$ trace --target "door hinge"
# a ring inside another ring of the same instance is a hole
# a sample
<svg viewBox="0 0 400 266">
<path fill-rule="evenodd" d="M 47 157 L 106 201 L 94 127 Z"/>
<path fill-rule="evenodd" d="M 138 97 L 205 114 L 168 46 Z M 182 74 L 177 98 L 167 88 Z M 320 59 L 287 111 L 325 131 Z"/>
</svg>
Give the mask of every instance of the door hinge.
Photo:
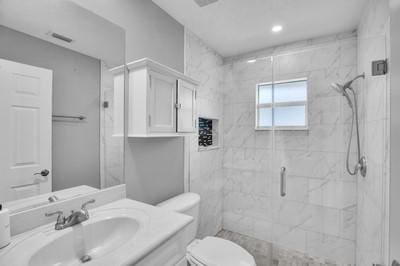
<svg viewBox="0 0 400 266">
<path fill-rule="evenodd" d="M 148 119 L 148 125 L 151 126 L 151 116 L 149 114 Z"/>
<path fill-rule="evenodd" d="M 383 75 L 387 74 L 388 70 L 388 62 L 386 58 L 385 60 L 381 60 L 373 61 L 372 64 L 372 76 L 376 76 Z"/>
<path fill-rule="evenodd" d="M 181 109 L 182 108 L 182 104 L 180 103 L 176 103 L 175 106 L 176 109 Z"/>
</svg>

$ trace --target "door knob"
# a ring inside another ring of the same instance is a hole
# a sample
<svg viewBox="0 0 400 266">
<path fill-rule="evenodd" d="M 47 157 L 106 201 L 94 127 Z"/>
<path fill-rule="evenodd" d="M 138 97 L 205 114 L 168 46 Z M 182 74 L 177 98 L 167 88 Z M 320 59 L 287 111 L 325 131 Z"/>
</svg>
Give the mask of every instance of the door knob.
<svg viewBox="0 0 400 266">
<path fill-rule="evenodd" d="M 39 173 L 35 173 L 34 175 L 40 175 L 44 177 L 48 176 L 50 172 L 49 170 L 45 169 L 43 170 Z"/>
</svg>

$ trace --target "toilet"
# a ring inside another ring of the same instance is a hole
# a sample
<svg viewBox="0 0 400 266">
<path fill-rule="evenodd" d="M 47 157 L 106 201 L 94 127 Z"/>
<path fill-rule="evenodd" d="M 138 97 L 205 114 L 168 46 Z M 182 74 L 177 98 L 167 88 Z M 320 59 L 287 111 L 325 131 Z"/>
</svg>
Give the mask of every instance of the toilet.
<svg viewBox="0 0 400 266">
<path fill-rule="evenodd" d="M 240 246 L 228 240 L 216 237 L 206 237 L 202 240 L 194 238 L 196 237 L 199 219 L 199 213 L 200 195 L 193 193 L 185 193 L 160 203 L 157 206 L 173 211 L 185 214 L 194 217 L 194 222 L 189 225 L 186 231 L 187 251 L 186 257 L 189 264 L 193 266 L 256 266 L 253 256 Z"/>
</svg>

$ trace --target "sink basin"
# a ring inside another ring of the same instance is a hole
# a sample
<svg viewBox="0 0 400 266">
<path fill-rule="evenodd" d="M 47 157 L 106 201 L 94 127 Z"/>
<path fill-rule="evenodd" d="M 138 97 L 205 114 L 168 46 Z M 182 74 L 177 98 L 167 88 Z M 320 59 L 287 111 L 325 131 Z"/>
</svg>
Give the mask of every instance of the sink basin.
<svg viewBox="0 0 400 266">
<path fill-rule="evenodd" d="M 174 262 L 167 265 L 173 265 L 184 257 L 186 246 L 184 228 L 193 221 L 193 218 L 182 214 L 172 212 L 146 204 L 128 199 L 121 199 L 89 210 L 90 218 L 83 223 L 61 230 L 54 230 L 55 217 L 52 222 L 34 228 L 12 237 L 11 242 L 7 247 L 0 249 L 0 265 L 15 266 L 45 266 L 49 265 L 62 266 L 82 265 L 87 266 L 110 266 L 145 265 L 149 266 L 162 265 L 170 259 Z M 171 244 L 166 246 L 167 242 Z"/>
<path fill-rule="evenodd" d="M 61 230 L 59 235 L 36 251 L 30 258 L 28 265 L 33 266 L 60 265 L 77 265 L 98 259 L 119 248 L 133 238 L 139 229 L 139 223 L 134 219 L 130 217 L 125 217 L 111 217 L 95 221 L 91 221 L 77 225 L 67 229 Z"/>
</svg>

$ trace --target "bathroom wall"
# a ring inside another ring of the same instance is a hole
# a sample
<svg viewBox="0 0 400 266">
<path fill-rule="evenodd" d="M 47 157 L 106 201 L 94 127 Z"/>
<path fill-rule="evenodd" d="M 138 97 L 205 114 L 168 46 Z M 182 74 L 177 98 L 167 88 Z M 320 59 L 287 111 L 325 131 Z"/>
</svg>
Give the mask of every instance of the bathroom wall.
<svg viewBox="0 0 400 266">
<path fill-rule="evenodd" d="M 260 59 L 253 63 L 246 62 L 250 57 L 228 59 L 225 66 L 225 76 L 224 127 L 223 138 L 224 148 L 223 163 L 225 183 L 224 187 L 223 228 L 269 242 L 286 249 L 299 251 L 312 256 L 340 264 L 355 264 L 356 214 L 357 209 L 356 194 L 356 178 L 349 176 L 345 171 L 345 153 L 350 124 L 350 110 L 345 99 L 330 87 L 331 82 L 341 82 L 351 79 L 357 72 L 357 41 L 354 33 L 345 33 L 338 35 L 300 42 L 267 50 L 256 54 Z M 308 77 L 308 109 L 309 129 L 305 131 L 255 131 L 255 91 L 257 83 L 297 78 Z M 279 171 L 282 166 L 287 167 L 287 196 L 283 198 L 279 194 Z M 264 57 L 274 55 L 272 63 L 270 57 Z"/>
<path fill-rule="evenodd" d="M 111 5 L 109 0 L 73 0 L 73 1 L 123 28 L 126 34 L 126 63 L 146 57 L 150 58 L 179 71 L 184 72 L 184 27 L 150 0 L 114 0 Z M 163 138 L 149 140 L 129 138 L 126 142 L 125 152 L 125 181 L 127 185 L 127 196 L 133 199 L 152 204 L 156 204 L 178 194 L 183 193 L 183 182 L 184 178 L 183 157 L 184 142 L 182 138 Z"/>
<path fill-rule="evenodd" d="M 114 0 L 111 5 L 110 0 L 72 0 L 76 3 L 107 19 L 125 29 L 126 35 L 126 62 L 130 62 L 136 60 L 146 57 L 150 58 L 175 69 L 181 72 L 184 72 L 184 27 L 159 7 L 150 0 Z"/>
<path fill-rule="evenodd" d="M 0 58 L 10 60 L 53 70 L 53 114 L 72 115 L 83 115 L 87 117 L 87 121 L 82 123 L 67 123 L 53 122 L 52 135 L 53 191 L 85 184 L 96 188 L 100 188 L 100 168 L 99 151 L 100 147 L 99 138 L 99 128 L 100 76 L 100 61 L 96 59 L 73 51 L 5 27 L 0 26 Z"/>
<path fill-rule="evenodd" d="M 201 198 L 200 215 L 200 224 L 198 234 L 199 238 L 209 235 L 215 235 L 222 227 L 223 180 L 222 163 L 222 145 L 215 149 L 199 151 L 197 134 L 188 138 L 189 148 L 189 163 L 190 167 L 189 172 L 189 187 L 190 191 L 200 194 Z M 222 63 L 222 58 L 214 51 L 187 29 L 185 29 L 185 74 L 200 82 L 198 89 L 197 100 L 197 104 L 198 116 L 216 119 L 219 119 L 219 124 L 222 130 L 223 118 L 223 85 L 224 75 Z"/>
<path fill-rule="evenodd" d="M 184 141 L 183 137 L 178 137 L 174 138 L 129 138 L 126 142 L 125 177 L 125 181 L 127 188 L 127 195 L 129 198 L 151 204 L 157 204 L 161 202 L 184 192 Z"/>
<path fill-rule="evenodd" d="M 388 219 L 387 207 L 389 148 L 389 125 L 388 121 L 389 107 L 389 75 L 377 76 L 372 76 L 371 69 L 371 61 L 389 58 L 389 12 L 388 1 L 376 0 L 368 0 L 358 30 L 358 72 L 365 72 L 367 78 L 361 83 L 360 92 L 364 100 L 364 108 L 363 113 L 365 114 L 363 150 L 367 160 L 368 172 L 366 178 L 358 177 L 357 181 L 358 189 L 357 238 L 357 265 L 372 265 L 373 263 L 387 265 L 388 251 L 387 241 Z"/>
</svg>

